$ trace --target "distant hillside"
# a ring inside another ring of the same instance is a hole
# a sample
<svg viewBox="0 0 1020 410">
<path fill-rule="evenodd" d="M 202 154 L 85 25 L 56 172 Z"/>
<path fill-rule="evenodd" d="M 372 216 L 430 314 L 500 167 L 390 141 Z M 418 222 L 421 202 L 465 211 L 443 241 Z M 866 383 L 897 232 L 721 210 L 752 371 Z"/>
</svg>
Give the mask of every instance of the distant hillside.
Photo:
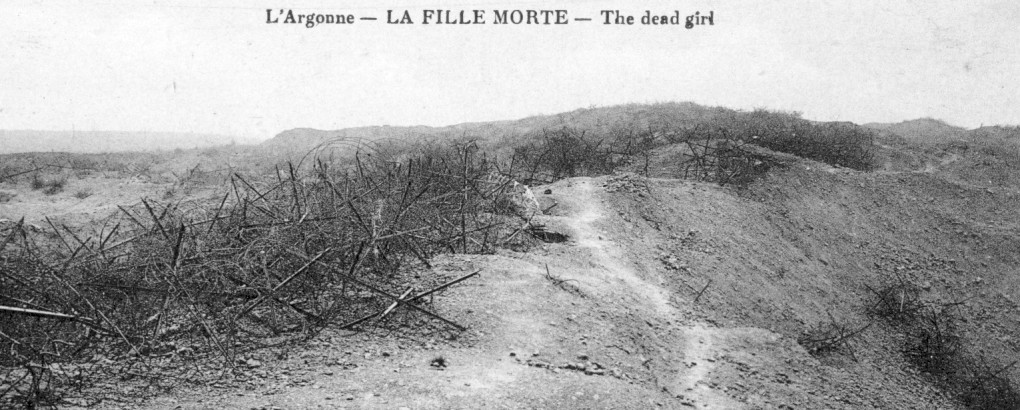
<svg viewBox="0 0 1020 410">
<path fill-rule="evenodd" d="M 719 107 L 709 107 L 687 102 L 680 103 L 633 104 L 583 109 L 557 114 L 535 116 L 514 120 L 467 123 L 440 127 L 418 126 L 401 127 L 397 126 L 380 126 L 352 128 L 331 131 L 302 128 L 286 130 L 261 145 L 277 152 L 282 151 L 292 153 L 306 152 L 324 142 L 337 139 L 376 141 L 391 139 L 407 140 L 412 139 L 451 138 L 467 137 L 495 142 L 508 138 L 519 138 L 538 135 L 544 130 L 554 130 L 567 127 L 601 133 L 617 130 L 627 132 L 655 127 L 660 128 L 665 125 L 690 125 L 698 123 L 721 122 L 736 115 L 736 110 Z"/>
<path fill-rule="evenodd" d="M 943 121 L 930 118 L 922 118 L 893 124 L 885 123 L 870 123 L 862 125 L 868 128 L 882 131 L 886 131 L 903 137 L 912 142 L 942 142 L 962 139 L 967 132 L 964 128 L 951 125 Z"/>
<path fill-rule="evenodd" d="M 255 141 L 222 135 L 183 133 L 148 132 L 78 131 L 0 130 L 0 153 L 41 152 L 63 152 L 86 153 L 169 150 L 178 148 L 188 149 L 224 145 L 234 143 L 251 143 Z"/>
<path fill-rule="evenodd" d="M 420 126 L 410 127 L 370 126 L 329 131 L 307 128 L 300 128 L 284 131 L 261 144 L 262 147 L 274 152 L 305 152 L 325 142 L 335 140 L 353 140 L 376 141 L 393 138 L 404 138 L 416 135 L 432 134 L 439 128 Z"/>
<path fill-rule="evenodd" d="M 989 141 L 1003 141 L 1016 143 L 1020 143 L 1020 127 L 998 126 L 984 126 L 970 131 L 968 134 L 971 139 L 977 139 Z"/>
</svg>

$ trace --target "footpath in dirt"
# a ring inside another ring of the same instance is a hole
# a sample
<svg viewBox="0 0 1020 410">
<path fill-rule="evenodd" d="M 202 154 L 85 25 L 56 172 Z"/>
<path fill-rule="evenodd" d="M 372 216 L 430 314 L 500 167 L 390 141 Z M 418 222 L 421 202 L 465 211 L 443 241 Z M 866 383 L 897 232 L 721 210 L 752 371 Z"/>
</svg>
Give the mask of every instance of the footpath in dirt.
<svg viewBox="0 0 1020 410">
<path fill-rule="evenodd" d="M 914 376 L 880 369 L 848 370 L 821 364 L 790 338 L 768 329 L 739 324 L 702 306 L 708 298 L 719 297 L 703 283 L 677 276 L 683 274 L 664 265 L 646 243 L 673 236 L 675 246 L 697 246 L 689 237 L 675 234 L 692 228 L 681 221 L 656 221 L 676 226 L 651 229 L 627 209 L 631 201 L 651 203 L 668 195 L 673 207 L 697 210 L 740 205 L 742 200 L 716 186 L 673 180 L 654 180 L 609 176 L 596 178 L 572 178 L 534 189 L 548 215 L 537 216 L 535 222 L 567 236 L 566 242 L 549 243 L 525 253 L 503 251 L 495 255 L 449 255 L 438 258 L 432 267 L 439 273 L 462 273 L 481 269 L 483 274 L 436 297 L 435 309 L 471 329 L 458 335 L 441 330 L 425 335 L 380 332 L 326 332 L 302 350 L 283 357 L 249 356 L 246 379 L 200 388 L 185 388 L 142 404 L 146 407 L 164 409 L 238 408 L 249 409 L 382 408 L 390 409 L 507 408 L 940 408 L 953 407 Z M 714 234 L 699 227 L 701 238 Z"/>
</svg>

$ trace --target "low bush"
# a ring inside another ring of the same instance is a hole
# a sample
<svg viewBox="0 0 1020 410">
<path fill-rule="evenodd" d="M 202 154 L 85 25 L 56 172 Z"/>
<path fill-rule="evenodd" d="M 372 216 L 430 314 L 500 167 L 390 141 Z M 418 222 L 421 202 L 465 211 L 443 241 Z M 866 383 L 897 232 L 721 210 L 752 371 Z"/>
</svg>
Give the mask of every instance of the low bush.
<svg viewBox="0 0 1020 410">
<path fill-rule="evenodd" d="M 620 155 L 616 155 L 604 139 L 586 135 L 586 132 L 565 127 L 559 130 L 544 132 L 538 141 L 517 146 L 514 150 L 508 173 L 515 176 L 527 185 L 546 183 L 560 179 L 578 176 L 589 176 L 610 174 L 623 162 Z"/>
<path fill-rule="evenodd" d="M 928 308 L 912 316 L 912 321 L 906 322 L 904 330 L 907 337 L 904 353 L 907 358 L 922 371 L 940 377 L 952 378 L 958 375 L 962 350 L 961 341 L 956 328 L 956 318 L 946 311 L 939 312 L 932 308 Z"/>
<path fill-rule="evenodd" d="M 682 151 L 677 168 L 680 177 L 726 184 L 745 185 L 766 173 L 773 164 L 769 157 L 753 149 L 754 145 L 838 166 L 870 171 L 874 166 L 874 131 L 849 123 L 818 123 L 802 119 L 799 114 L 761 110 L 744 112 L 720 109 L 718 113 L 670 121 L 664 120 L 669 115 L 658 113 L 664 117 L 638 117 L 609 126 L 582 128 L 568 125 L 523 136 L 525 143 L 516 145 L 513 152 L 513 174 L 526 183 L 543 183 L 565 177 L 609 174 L 622 166 L 630 166 L 647 176 L 653 151 L 667 145 L 682 145 Z"/>
<path fill-rule="evenodd" d="M 966 375 L 959 387 L 960 391 L 959 395 L 961 402 L 969 408 L 985 410 L 1002 409 L 1020 409 L 1020 393 L 1003 373 L 1011 367 L 1017 364 L 1017 360 L 1004 368 L 993 368 L 983 363 L 979 365 L 972 365 L 965 368 Z"/>
<path fill-rule="evenodd" d="M 919 313 L 923 311 L 926 305 L 920 297 L 921 293 L 921 288 L 915 284 L 901 280 L 878 289 L 869 289 L 873 295 L 873 303 L 867 308 L 867 313 L 877 318 L 886 320 L 901 324 L 914 320 Z"/>
<path fill-rule="evenodd" d="M 43 193 L 47 195 L 54 195 L 63 191 L 66 184 L 66 179 L 55 179 L 48 182 L 46 186 L 43 190 Z"/>
<path fill-rule="evenodd" d="M 843 322 L 837 320 L 830 315 L 829 321 L 820 323 L 807 329 L 796 341 L 806 349 L 808 353 L 814 356 L 826 356 L 834 353 L 843 352 L 854 355 L 853 349 L 850 341 L 872 325 L 870 323 L 862 327 L 855 328 Z"/>
<path fill-rule="evenodd" d="M 42 190 L 47 195 L 53 195 L 62 192 L 67 182 L 67 178 L 62 175 L 58 175 L 49 177 L 45 177 L 38 173 L 34 173 L 31 178 L 30 186 L 34 190 Z"/>
<path fill-rule="evenodd" d="M 30 186 L 32 190 L 38 190 L 42 189 L 47 186 L 47 181 L 39 174 L 37 173 L 32 175 Z"/>
<path fill-rule="evenodd" d="M 937 304 L 922 300 L 919 287 L 901 279 L 896 282 L 871 290 L 874 299 L 867 310 L 874 317 L 888 322 L 904 335 L 902 352 L 907 361 L 932 378 L 946 391 L 956 396 L 958 400 L 968 408 L 986 410 L 1020 408 L 1020 395 L 1013 383 L 1004 373 L 1018 361 L 997 369 L 985 362 L 984 358 L 969 351 L 958 328 L 959 318 L 948 309 L 952 304 Z"/>
<path fill-rule="evenodd" d="M 74 197 L 81 200 L 85 199 L 93 195 L 93 191 L 91 189 L 87 188 L 83 188 L 75 192 Z"/>
<path fill-rule="evenodd" d="M 873 131 L 851 123 L 816 123 L 801 119 L 797 113 L 770 112 L 763 110 L 757 110 L 739 118 L 735 128 L 742 129 L 742 133 L 749 138 L 757 136 L 754 143 L 776 151 L 788 153 L 830 164 L 860 170 L 871 170 L 874 166 L 874 156 L 873 147 L 875 135 Z"/>
</svg>

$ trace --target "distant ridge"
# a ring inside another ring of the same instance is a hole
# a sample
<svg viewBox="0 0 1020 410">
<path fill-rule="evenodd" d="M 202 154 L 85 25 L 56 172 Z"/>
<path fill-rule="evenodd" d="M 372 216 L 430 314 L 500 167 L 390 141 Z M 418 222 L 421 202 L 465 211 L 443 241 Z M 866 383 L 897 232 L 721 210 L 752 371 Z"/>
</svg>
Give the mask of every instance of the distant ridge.
<svg viewBox="0 0 1020 410">
<path fill-rule="evenodd" d="M 132 152 L 198 148 L 223 145 L 234 143 L 241 144 L 251 144 L 256 141 L 224 135 L 188 133 L 151 132 L 95 131 L 48 131 L 26 130 L 0 130 L 0 154 L 31 152 L 61 152 L 84 153 L 117 152 Z"/>
<path fill-rule="evenodd" d="M 1020 127 L 1016 126 L 1002 126 L 996 125 L 994 126 L 984 126 L 976 129 L 969 132 L 972 138 L 984 139 L 989 140 L 995 139 L 1015 142 L 1020 143 Z"/>
<path fill-rule="evenodd" d="M 895 123 L 869 123 L 862 126 L 876 130 L 885 131 L 899 135 L 913 142 L 942 142 L 963 139 L 967 132 L 965 128 L 951 125 L 941 120 L 930 118 L 922 118 Z"/>
<path fill-rule="evenodd" d="M 591 131 L 606 131 L 612 129 L 646 129 L 653 124 L 667 123 L 679 125 L 693 123 L 732 116 L 736 111 L 728 108 L 704 106 L 689 102 L 671 102 L 652 104 L 628 104 L 605 107 L 584 108 L 556 114 L 531 116 L 519 119 L 464 123 L 440 127 L 420 126 L 378 126 L 351 128 L 336 130 L 322 130 L 307 128 L 298 128 L 284 131 L 261 145 L 272 150 L 293 153 L 305 152 L 325 142 L 336 139 L 375 141 L 390 139 L 419 139 L 473 137 L 489 140 L 498 140 L 504 138 L 520 138 L 549 130 L 571 127 Z"/>
<path fill-rule="evenodd" d="M 439 128 L 423 126 L 398 127 L 380 126 L 369 126 L 365 127 L 350 128 L 338 130 L 321 130 L 309 128 L 299 128 L 283 131 L 260 145 L 264 148 L 275 151 L 296 152 L 303 152 L 323 143 L 333 140 L 345 140 L 376 141 L 393 138 L 404 138 L 423 135 L 430 135 L 436 133 Z"/>
</svg>

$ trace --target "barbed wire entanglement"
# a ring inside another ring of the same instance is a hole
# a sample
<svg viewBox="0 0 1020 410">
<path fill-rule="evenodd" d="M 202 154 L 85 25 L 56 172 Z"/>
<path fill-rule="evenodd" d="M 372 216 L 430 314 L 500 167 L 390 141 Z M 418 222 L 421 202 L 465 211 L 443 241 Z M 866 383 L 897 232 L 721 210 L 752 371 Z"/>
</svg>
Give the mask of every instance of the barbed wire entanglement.
<svg viewBox="0 0 1020 410">
<path fill-rule="evenodd" d="M 451 279 L 427 275 L 431 257 L 442 252 L 486 253 L 515 240 L 523 244 L 529 239 L 520 234 L 529 219 L 513 190 L 512 179 L 491 179 L 497 168 L 472 142 L 430 149 L 397 161 L 362 148 L 343 158 L 313 155 L 302 165 L 287 164 L 268 176 L 230 175 L 227 190 L 213 201 L 182 203 L 146 199 L 134 206 L 124 206 L 93 236 L 49 220 L 48 227 L 10 221 L 0 228 L 0 404 L 25 406 L 69 402 L 84 406 L 125 392 L 116 383 L 130 378 L 142 392 L 158 391 L 197 378 L 211 362 L 229 370 L 242 351 L 291 339 L 306 339 L 327 327 L 359 327 L 399 305 L 408 315 L 408 325 L 456 332 L 465 328 L 444 316 L 425 298 L 477 273 Z"/>
</svg>

